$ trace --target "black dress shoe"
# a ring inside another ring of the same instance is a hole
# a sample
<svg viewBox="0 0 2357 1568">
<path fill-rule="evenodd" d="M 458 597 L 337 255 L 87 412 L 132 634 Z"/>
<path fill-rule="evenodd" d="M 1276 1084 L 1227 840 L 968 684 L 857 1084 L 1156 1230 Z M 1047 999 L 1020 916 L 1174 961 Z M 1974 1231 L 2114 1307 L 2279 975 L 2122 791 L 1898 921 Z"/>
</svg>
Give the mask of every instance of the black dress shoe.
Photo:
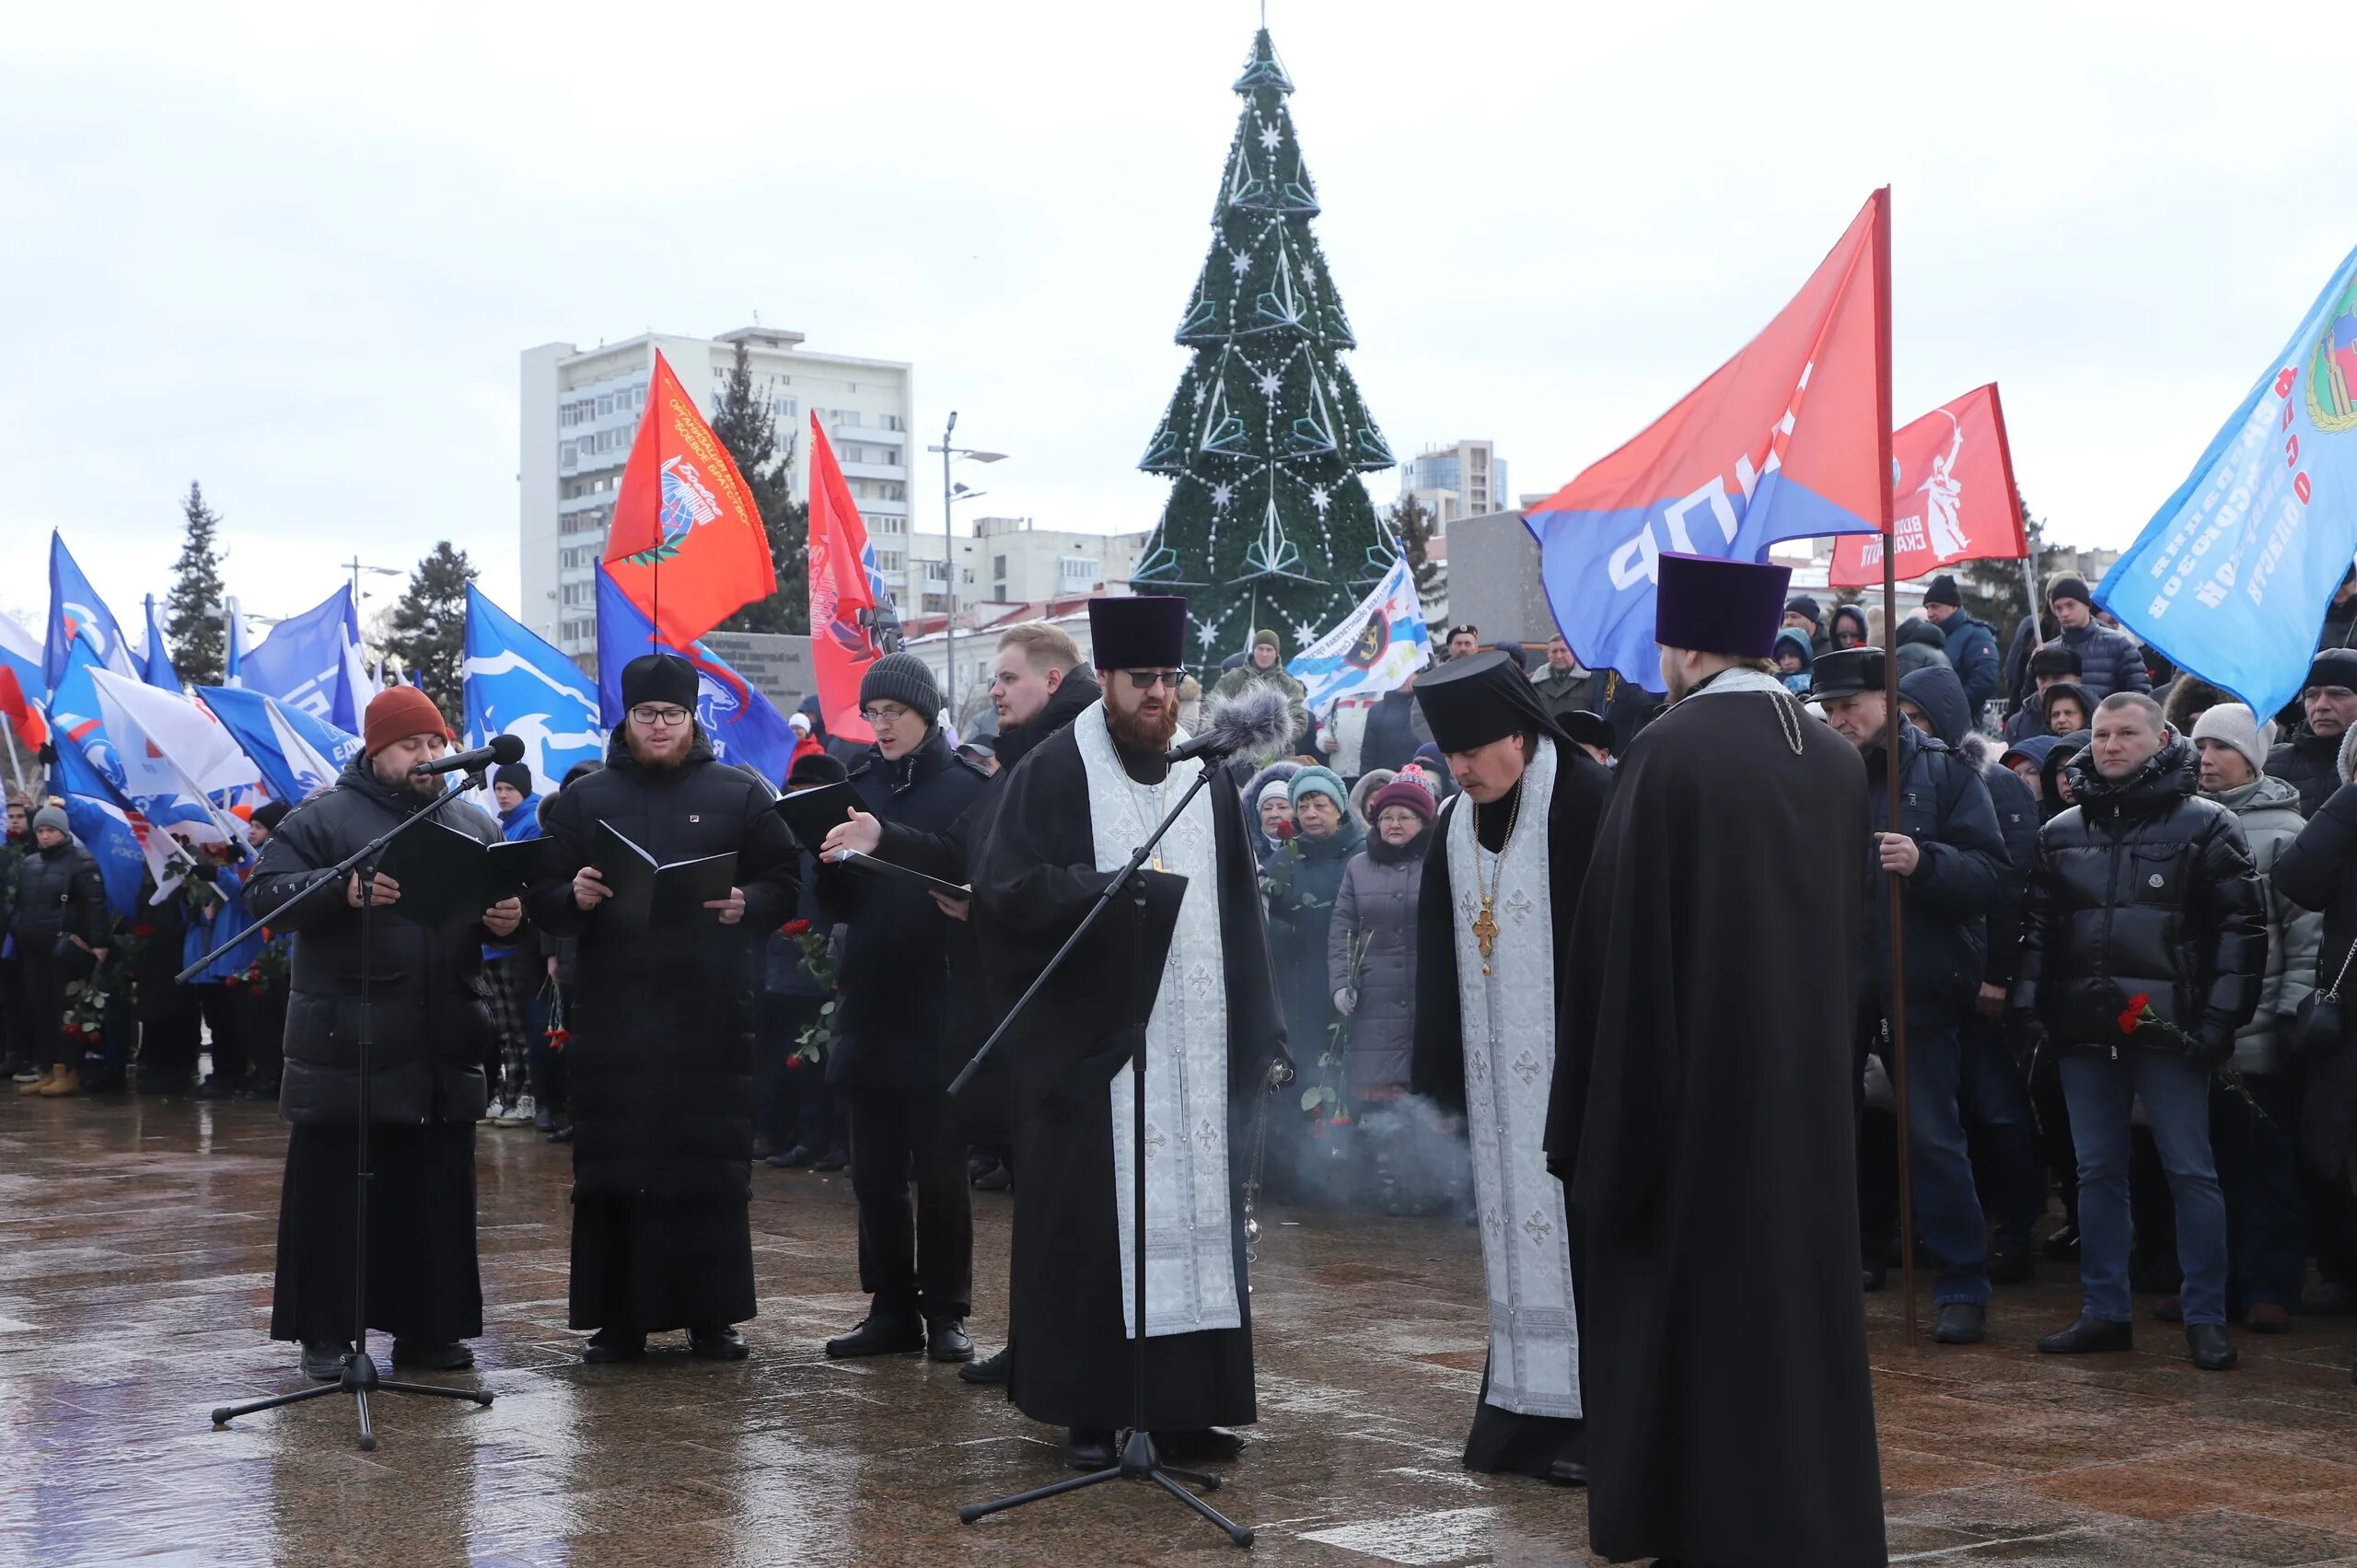
<svg viewBox="0 0 2357 1568">
<path fill-rule="evenodd" d="M 2107 1320 L 2083 1315 L 2069 1327 L 2041 1339 L 2037 1346 L 2041 1353 L 2066 1354 L 2132 1351 L 2133 1347 L 2132 1323 Z"/>
<path fill-rule="evenodd" d="M 958 1317 L 943 1315 L 928 1318 L 926 1323 L 927 1356 L 933 1361 L 949 1363 L 971 1362 L 975 1349 Z"/>
<path fill-rule="evenodd" d="M 1985 1308 L 1980 1304 L 1955 1302 L 1943 1305 L 1937 1308 L 1933 1338 L 1936 1343 L 1956 1345 L 1980 1343 L 1985 1338 Z"/>
<path fill-rule="evenodd" d="M 2234 1368 L 2239 1357 L 2222 1324 L 2189 1324 L 2185 1330 L 2191 1360 L 2197 1367 L 2206 1371 L 2221 1371 Z"/>
<path fill-rule="evenodd" d="M 688 1330 L 688 1347 L 691 1356 L 717 1361 L 738 1361 L 746 1359 L 750 1349 L 740 1333 L 730 1325 L 714 1328 Z"/>
<path fill-rule="evenodd" d="M 2075 1261 L 2080 1254 L 2080 1234 L 2076 1225 L 2066 1223 L 2049 1235 L 2041 1249 L 2046 1258 L 2055 1261 Z"/>
<path fill-rule="evenodd" d="M 1547 1477 L 1549 1481 L 1570 1485 L 1586 1485 L 1588 1479 L 1588 1468 L 1575 1460 L 1559 1458 L 1550 1462 Z"/>
<path fill-rule="evenodd" d="M 339 1342 L 304 1342 L 302 1348 L 301 1365 L 305 1376 L 322 1382 L 332 1382 L 341 1380 L 344 1360 L 353 1353 L 349 1343 Z"/>
<path fill-rule="evenodd" d="M 216 1075 L 204 1078 L 191 1092 L 191 1099 L 212 1101 L 224 1100 L 231 1098 L 233 1087 Z"/>
<path fill-rule="evenodd" d="M 958 1374 L 960 1380 L 978 1385 L 1003 1385 L 1010 1380 L 1012 1362 L 1012 1349 L 1010 1344 L 990 1357 L 972 1360 L 961 1367 Z"/>
<path fill-rule="evenodd" d="M 1222 1428 L 1209 1428 L 1153 1433 L 1155 1447 L 1163 1458 L 1182 1463 L 1233 1460 L 1241 1455 L 1247 1442 L 1241 1435 Z"/>
<path fill-rule="evenodd" d="M 848 1153 L 840 1147 L 827 1151 L 823 1156 L 810 1162 L 809 1168 L 816 1173 L 830 1173 L 843 1170 L 848 1165 Z"/>
<path fill-rule="evenodd" d="M 1992 1283 L 2019 1283 L 2034 1281 L 2036 1272 L 2035 1259 L 2026 1243 L 2001 1240 L 1993 1243 L 1989 1253 L 1988 1274 Z"/>
<path fill-rule="evenodd" d="M 552 1144 L 571 1144 L 574 1141 L 575 1132 L 572 1126 L 564 1126 L 557 1129 L 549 1133 L 546 1141 Z"/>
<path fill-rule="evenodd" d="M 1066 1467 L 1076 1470 L 1092 1472 L 1115 1468 L 1119 1457 L 1114 1442 L 1114 1434 L 1110 1430 L 1071 1428 L 1063 1450 L 1063 1461 Z"/>
<path fill-rule="evenodd" d="M 392 1352 L 392 1362 L 395 1366 L 432 1370 L 459 1370 L 473 1366 L 475 1360 L 471 1347 L 461 1342 L 435 1344 L 396 1339 Z"/>
<path fill-rule="evenodd" d="M 582 1357 L 585 1364 L 597 1365 L 640 1361 L 645 1355 L 645 1334 L 642 1332 L 608 1328 L 598 1330 L 584 1346 Z"/>
<path fill-rule="evenodd" d="M 925 1327 L 918 1318 L 884 1315 L 873 1312 L 855 1330 L 825 1342 L 825 1353 L 831 1358 L 848 1358 L 870 1355 L 920 1352 L 926 1348 Z"/>
<path fill-rule="evenodd" d="M 765 1162 L 772 1167 L 790 1169 L 807 1167 L 815 1157 L 807 1145 L 797 1144 L 788 1150 L 769 1155 Z"/>
</svg>

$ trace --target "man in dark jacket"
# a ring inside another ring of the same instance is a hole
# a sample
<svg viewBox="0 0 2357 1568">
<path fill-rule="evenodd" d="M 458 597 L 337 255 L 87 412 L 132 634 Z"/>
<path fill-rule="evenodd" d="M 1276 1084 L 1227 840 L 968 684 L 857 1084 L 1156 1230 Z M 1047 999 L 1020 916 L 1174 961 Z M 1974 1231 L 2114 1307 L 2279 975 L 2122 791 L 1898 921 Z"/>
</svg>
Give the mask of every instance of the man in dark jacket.
<svg viewBox="0 0 2357 1568">
<path fill-rule="evenodd" d="M 34 848 L 22 861 L 9 927 L 21 969 L 34 1064 L 47 1069 L 44 1075 L 19 1087 L 20 1094 L 57 1098 L 79 1093 L 83 1048 L 63 1033 L 68 1008 L 65 985 L 87 977 L 107 958 L 110 923 L 102 879 L 94 856 L 72 835 L 64 810 L 57 806 L 44 806 L 31 816 Z"/>
<path fill-rule="evenodd" d="M 1559 721 L 1573 711 L 1594 711 L 1591 698 L 1596 680 L 1595 674 L 1579 666 L 1563 636 L 1559 632 L 1547 644 L 1547 669 L 1531 678 L 1532 688 L 1549 716 Z"/>
<path fill-rule="evenodd" d="M 1954 671 L 1932 669 L 1906 677 L 1900 682 L 1901 713 L 1918 728 L 1937 738 L 1979 773 L 1990 796 L 2006 854 L 1996 900 L 1988 912 L 1988 953 L 1973 1016 L 1962 1029 L 1961 1105 L 1965 1122 L 1982 1156 L 1984 1208 L 1992 1225 L 1989 1275 L 1994 1283 L 2019 1283 L 2032 1277 L 2031 1228 L 2045 1205 L 2027 1099 L 2003 1036 L 2003 1005 L 2016 971 L 2023 903 L 2041 817 L 2036 789 L 1995 757 L 1987 737 L 1968 727 L 1965 694 Z"/>
<path fill-rule="evenodd" d="M 1412 696 L 1417 676 L 1412 674 L 1395 691 L 1383 694 L 1368 712 L 1361 741 L 1360 766 L 1362 773 L 1382 769 L 1397 772 L 1414 757 L 1418 748 L 1431 742 L 1430 729 Z"/>
<path fill-rule="evenodd" d="M 597 1330 L 583 1351 L 586 1362 L 638 1360 L 648 1332 L 685 1328 L 692 1355 L 741 1360 L 748 1349 L 733 1325 L 756 1314 L 749 1216 L 752 1082 L 752 947 L 793 911 L 797 878 L 791 840 L 762 780 L 717 761 L 694 713 L 700 686 L 696 668 L 674 654 L 649 654 L 629 661 L 621 679 L 626 722 L 615 729 L 604 768 L 562 789 L 543 819 L 557 874 L 527 895 L 535 922 L 579 939 L 567 1065 L 575 1129 L 570 1326 Z M 608 828 L 661 865 L 734 854 L 736 884 L 695 918 L 647 925 L 605 907 L 613 891 L 598 860 L 628 851 L 600 831 Z"/>
<path fill-rule="evenodd" d="M 402 684 L 376 695 L 365 714 L 363 749 L 331 788 L 284 817 L 243 891 L 246 915 L 294 935 L 279 1113 L 290 1125 L 282 1196 L 271 1337 L 301 1342 L 306 1374 L 333 1380 L 354 1347 L 353 1224 L 361 1079 L 358 1031 L 371 1028 L 367 1064 L 371 1183 L 367 1327 L 394 1335 L 394 1365 L 451 1369 L 473 1364 L 466 1341 L 482 1332 L 475 1231 L 474 1123 L 487 1101 L 482 1060 L 493 1028 L 478 988 L 483 943 L 512 937 L 522 918 L 517 900 L 505 900 L 472 920 L 430 927 L 402 915 L 401 883 L 380 871 L 324 883 L 319 875 L 405 819 L 446 798 L 439 778 L 414 775 L 447 738 L 443 718 L 421 689 Z M 414 833 L 451 830 L 487 845 L 499 838 L 492 820 L 472 805 L 454 799 Z"/>
<path fill-rule="evenodd" d="M 1934 576 L 1922 599 L 1925 617 L 1943 633 L 1948 659 L 1962 684 L 1968 700 L 1971 727 L 1978 729 L 1986 704 L 1997 695 L 2002 682 L 2001 660 L 1992 628 L 1963 611 L 1960 591 L 1954 575 L 1944 574 Z"/>
<path fill-rule="evenodd" d="M 829 863 L 818 871 L 821 907 L 845 929 L 834 1043 L 827 1065 L 828 1080 L 842 1087 L 848 1110 L 861 1286 L 871 1297 L 870 1311 L 857 1328 L 827 1342 L 826 1353 L 839 1358 L 924 1350 L 935 1361 L 965 1362 L 973 1355 L 963 1324 L 971 1308 L 971 1217 L 964 1144 L 953 1122 L 946 1089 L 958 1063 L 949 1060 L 950 947 L 967 935 L 926 890 Z M 903 652 L 879 658 L 863 674 L 861 713 L 877 737 L 871 757 L 850 779 L 867 812 L 919 831 L 945 832 L 965 815 L 987 776 L 952 752 L 935 721 L 941 700 L 924 661 Z"/>
<path fill-rule="evenodd" d="M 1937 739 L 1889 713 L 1881 651 L 1865 649 L 1833 654 L 1817 662 L 1812 696 L 1823 705 L 1828 724 L 1860 750 L 1867 764 L 1870 812 L 1877 852 L 1864 877 L 1864 949 L 1859 973 L 1879 977 L 1878 986 L 1861 995 L 1856 1063 L 1861 1082 L 1866 1055 L 1878 1040 L 1888 1062 L 1891 994 L 1888 876 L 1904 878 L 1907 1051 L 1913 1189 L 1922 1237 L 1939 1272 L 1933 1288 L 1938 1343 L 1975 1343 L 1984 1337 L 1988 1296 L 1987 1237 L 1961 1121 L 1962 1028 L 1972 1016 L 1986 962 L 1986 921 L 2006 873 L 2005 849 L 1980 773 Z M 1901 819 L 1889 822 L 1887 778 L 1895 756 L 1901 782 Z"/>
<path fill-rule="evenodd" d="M 2293 784 L 2299 792 L 2303 815 L 2313 818 L 2340 784 L 2335 761 L 2351 724 L 2357 724 L 2357 648 L 2335 648 L 2316 655 L 2303 689 L 2304 719 L 2288 738 L 2271 749 L 2265 772 Z"/>
<path fill-rule="evenodd" d="M 2064 574 L 2052 579 L 2048 589 L 2049 606 L 2061 628 L 2059 642 L 2078 653 L 2082 668 L 2080 681 L 2098 703 L 2116 691 L 2145 693 L 2150 688 L 2142 648 L 2127 633 L 2104 626 L 2097 620 L 2087 586 L 2083 578 Z"/>
<path fill-rule="evenodd" d="M 1803 594 L 1794 598 L 1786 604 L 1781 629 L 1799 632 L 1810 640 L 1812 656 L 1830 650 L 1833 645 L 1825 625 L 1821 608 L 1814 598 Z"/>
<path fill-rule="evenodd" d="M 2071 767 L 2075 805 L 2041 829 L 2032 872 L 2012 1018 L 2026 1050 L 2055 1049 L 2078 1156 L 2083 1311 L 2074 1324 L 2040 1341 L 2041 1352 L 2065 1353 L 2132 1349 L 2129 1177 L 2131 1103 L 2142 1101 L 2175 1200 L 2186 1334 L 2195 1365 L 2222 1371 L 2236 1360 L 2223 1328 L 2228 1262 L 2226 1215 L 2210 1144 L 2210 1082 L 2258 1004 L 2267 957 L 2265 893 L 2235 813 L 2197 796 L 2194 749 L 2167 733 L 2159 707 L 2142 693 L 2118 693 L 2099 704 L 2090 747 Z"/>
</svg>

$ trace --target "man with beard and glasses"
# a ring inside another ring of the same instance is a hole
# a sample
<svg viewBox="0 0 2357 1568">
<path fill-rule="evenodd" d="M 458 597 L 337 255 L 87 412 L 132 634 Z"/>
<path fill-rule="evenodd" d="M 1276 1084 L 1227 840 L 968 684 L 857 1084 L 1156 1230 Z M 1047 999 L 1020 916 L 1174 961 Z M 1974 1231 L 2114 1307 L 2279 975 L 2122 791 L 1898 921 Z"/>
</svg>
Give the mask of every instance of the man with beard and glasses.
<svg viewBox="0 0 2357 1568">
<path fill-rule="evenodd" d="M 1001 732 L 995 744 L 999 767 L 948 830 L 935 833 L 905 820 L 889 820 L 855 811 L 850 821 L 831 830 L 822 848 L 829 855 L 849 851 L 870 854 L 952 882 L 974 884 L 1005 785 L 1019 761 L 1102 696 L 1070 634 L 1048 622 L 1026 622 L 1003 632 L 996 649 L 990 694 Z M 971 1143 L 998 1156 L 1012 1171 L 1013 1113 L 1007 1056 L 995 1052 L 951 1109 Z M 1004 1016 L 1002 1008 L 987 1005 L 956 1009 L 951 1019 L 950 1055 L 970 1057 Z M 959 1369 L 963 1381 L 993 1385 L 1008 1380 L 1012 1344 L 995 1354 L 970 1362 Z M 985 988 L 959 971 L 968 949 L 952 947 L 952 994 L 963 998 L 981 994 Z M 956 920 L 967 920 L 971 903 L 937 900 L 942 912 Z"/>
<path fill-rule="evenodd" d="M 1132 1424 L 1132 1336 L 1143 1328 L 1143 1422 L 1174 1461 L 1232 1457 L 1242 1440 L 1218 1428 L 1257 1419 L 1242 1221 L 1240 1128 L 1283 1043 L 1249 841 L 1233 775 L 1213 761 L 1170 766 L 1188 622 L 1184 598 L 1146 596 L 1091 600 L 1089 626 L 1105 695 L 1006 773 L 975 884 L 977 926 L 993 1008 L 1008 1008 L 1037 978 L 1103 891 L 1205 769 L 1211 774 L 1143 872 L 1144 908 L 1125 889 L 1015 1026 L 1004 1044 L 1014 1076 L 1016 1164 L 1009 1337 L 1018 1346 L 1009 1397 L 1029 1418 L 1069 1429 L 1066 1462 L 1091 1471 L 1114 1463 L 1113 1431 Z M 1134 1248 L 1132 1047 L 1146 1049 L 1146 1317 L 1141 1326 L 1132 1287 Z"/>
<path fill-rule="evenodd" d="M 371 1190 L 367 1326 L 393 1335 L 395 1365 L 450 1369 L 473 1364 L 466 1341 L 482 1332 L 475 1230 L 474 1125 L 487 1100 L 482 1057 L 493 1030 L 478 986 L 483 944 L 514 937 L 523 915 L 516 899 L 485 909 L 480 922 L 434 929 L 401 918 L 400 883 L 378 871 L 366 886 L 357 873 L 318 888 L 272 918 L 273 931 L 293 935 L 279 1106 L 289 1133 L 278 1235 L 272 1338 L 301 1342 L 306 1373 L 333 1380 L 353 1348 L 353 1249 L 362 975 L 367 973 L 373 1026 L 369 1066 Z M 363 748 L 329 791 L 287 812 L 269 836 L 242 899 L 249 917 L 268 915 L 337 863 L 443 796 L 440 779 L 415 774 L 444 739 L 444 720 L 421 689 L 398 685 L 373 697 L 365 714 Z M 443 806 L 435 821 L 487 845 L 499 840 L 494 823 L 469 803 Z M 362 950 L 362 904 L 373 904 L 367 949 Z"/>
<path fill-rule="evenodd" d="M 748 1348 L 733 1325 L 756 1315 L 749 1215 L 753 1085 L 753 947 L 795 910 L 798 866 L 790 838 L 761 779 L 718 761 L 695 714 L 700 678 L 686 659 L 664 652 L 631 659 L 621 678 L 625 723 L 613 733 L 605 767 L 569 784 L 550 803 L 542 822 L 561 874 L 527 895 L 538 923 L 579 939 L 567 1067 L 575 1127 L 570 1326 L 596 1330 L 583 1354 L 591 1363 L 639 1360 L 650 1332 L 686 1329 L 691 1353 L 709 1359 L 741 1360 Z M 698 919 L 648 927 L 605 908 L 612 889 L 596 862 L 603 822 L 662 865 L 734 853 L 737 884 Z"/>
</svg>

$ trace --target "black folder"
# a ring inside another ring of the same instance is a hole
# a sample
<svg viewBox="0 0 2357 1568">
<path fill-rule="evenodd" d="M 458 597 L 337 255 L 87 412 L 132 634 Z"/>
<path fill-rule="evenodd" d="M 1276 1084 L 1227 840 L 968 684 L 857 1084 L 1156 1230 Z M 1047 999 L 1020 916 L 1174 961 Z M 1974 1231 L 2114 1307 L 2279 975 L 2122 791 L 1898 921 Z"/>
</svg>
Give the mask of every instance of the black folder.
<svg viewBox="0 0 2357 1568">
<path fill-rule="evenodd" d="M 902 882 L 946 897 L 961 900 L 972 898 L 971 889 L 966 886 L 946 881 L 898 864 L 857 852 L 847 852 L 829 859 L 830 863 L 869 875 Z"/>
<path fill-rule="evenodd" d="M 400 898 L 385 912 L 435 929 L 479 921 L 486 909 L 516 890 L 494 891 L 488 848 L 483 842 L 436 819 L 411 828 L 390 844 L 378 861 L 377 871 L 400 884 Z"/>
<path fill-rule="evenodd" d="M 487 846 L 486 856 L 489 867 L 489 886 L 493 891 L 493 902 L 518 895 L 534 883 L 552 879 L 564 873 L 556 842 L 543 837 L 518 842 L 503 842 Z"/>
<path fill-rule="evenodd" d="M 716 912 L 704 910 L 704 902 L 727 899 L 736 884 L 737 855 L 733 852 L 664 865 L 606 822 L 599 822 L 592 862 L 613 894 L 609 901 L 616 917 L 633 927 L 670 926 L 701 919 L 716 920 Z"/>
<path fill-rule="evenodd" d="M 773 807 L 803 845 L 815 855 L 819 851 L 830 829 L 849 820 L 853 811 L 863 807 L 859 795 L 848 782 L 835 782 L 780 796 Z"/>
</svg>

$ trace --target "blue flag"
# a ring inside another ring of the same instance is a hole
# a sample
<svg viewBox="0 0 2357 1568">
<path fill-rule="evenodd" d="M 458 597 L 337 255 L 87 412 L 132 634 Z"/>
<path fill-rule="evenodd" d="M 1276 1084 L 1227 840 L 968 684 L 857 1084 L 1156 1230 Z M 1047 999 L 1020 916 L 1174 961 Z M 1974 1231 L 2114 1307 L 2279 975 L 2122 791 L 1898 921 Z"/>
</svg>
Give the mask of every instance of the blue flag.
<svg viewBox="0 0 2357 1568">
<path fill-rule="evenodd" d="M 356 610 L 347 585 L 315 608 L 276 624 L 260 644 L 245 650 L 238 666 L 238 684 L 274 697 L 285 705 L 312 714 L 349 733 L 360 732 L 368 695 Z"/>
<path fill-rule="evenodd" d="M 602 760 L 606 739 L 596 689 L 573 660 L 536 635 L 470 584 L 464 640 L 463 702 L 467 747 L 481 747 L 497 733 L 513 734 L 526 742 L 525 760 L 540 787 L 552 789 L 567 770 L 580 761 Z"/>
<path fill-rule="evenodd" d="M 153 594 L 145 598 L 145 645 L 139 675 L 150 685 L 176 693 L 182 691 L 182 684 L 171 662 L 168 645 L 156 615 L 156 603 Z"/>
<path fill-rule="evenodd" d="M 291 807 L 331 786 L 345 764 L 362 749 L 360 740 L 300 710 L 288 708 L 263 693 L 236 688 L 198 688 L 197 694 L 261 772 L 265 785 L 273 798 Z"/>
<path fill-rule="evenodd" d="M 2095 600 L 2183 669 L 2230 691 L 2264 716 L 2286 705 L 2301 690 L 2327 607 L 2357 552 L 2357 253 L 2352 251 L 2177 489 L 2107 575 Z"/>
<path fill-rule="evenodd" d="M 249 633 L 238 599 L 233 597 L 226 601 L 226 621 L 225 685 L 233 688 L 242 686 L 242 666 L 249 644 Z"/>
<path fill-rule="evenodd" d="M 135 913 L 147 861 L 141 843 L 147 828 L 144 820 L 76 745 L 59 743 L 49 785 L 62 799 L 74 835 L 97 859 L 111 912 L 126 918 Z"/>
<path fill-rule="evenodd" d="M 600 565 L 597 576 L 598 697 L 601 720 L 613 729 L 624 723 L 620 675 L 629 660 L 649 652 L 677 652 L 695 667 L 701 678 L 696 716 L 719 759 L 749 769 L 774 788 L 784 784 L 798 738 L 772 703 L 699 641 L 683 650 L 657 641 L 653 622 L 633 605 Z"/>
<path fill-rule="evenodd" d="M 1323 715 L 1343 696 L 1376 697 L 1395 690 L 1429 662 L 1430 637 L 1409 563 L 1402 554 L 1365 599 L 1287 666 L 1288 672 L 1304 684 L 1308 711 Z"/>
<path fill-rule="evenodd" d="M 62 535 L 53 531 L 50 564 L 51 610 L 44 640 L 43 679 L 51 693 L 65 679 L 70 651 L 77 642 L 90 645 L 104 667 L 135 679 L 140 675 L 114 617 L 63 543 Z"/>
<path fill-rule="evenodd" d="M 51 712 L 55 750 L 78 749 L 91 768 L 143 823 L 140 840 L 146 842 L 149 829 L 163 830 L 179 828 L 199 842 L 214 842 L 222 835 L 211 807 L 142 736 L 134 738 L 127 756 L 107 720 L 104 703 L 91 671 L 100 667 L 95 644 L 85 638 L 70 647 L 65 672 L 53 696 Z"/>
</svg>

